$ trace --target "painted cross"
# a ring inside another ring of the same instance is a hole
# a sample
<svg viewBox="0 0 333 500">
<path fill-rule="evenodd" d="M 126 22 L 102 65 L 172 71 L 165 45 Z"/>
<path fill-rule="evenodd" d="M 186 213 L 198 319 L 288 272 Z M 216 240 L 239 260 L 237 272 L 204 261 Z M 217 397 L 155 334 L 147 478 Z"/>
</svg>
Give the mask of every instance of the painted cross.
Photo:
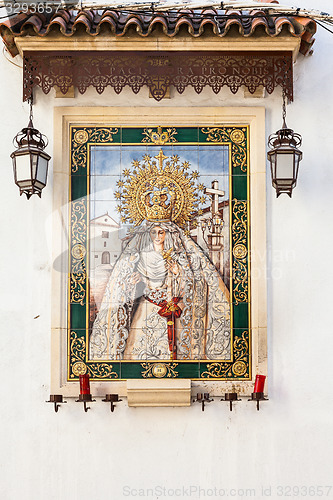
<svg viewBox="0 0 333 500">
<path fill-rule="evenodd" d="M 223 191 L 218 189 L 218 182 L 219 181 L 216 180 L 212 181 L 212 188 L 205 188 L 205 194 L 207 194 L 211 196 L 212 200 L 211 209 L 212 213 L 212 217 L 213 217 L 218 213 L 219 207 L 218 209 L 219 201 L 219 196 L 223 197 L 226 193 Z"/>
</svg>

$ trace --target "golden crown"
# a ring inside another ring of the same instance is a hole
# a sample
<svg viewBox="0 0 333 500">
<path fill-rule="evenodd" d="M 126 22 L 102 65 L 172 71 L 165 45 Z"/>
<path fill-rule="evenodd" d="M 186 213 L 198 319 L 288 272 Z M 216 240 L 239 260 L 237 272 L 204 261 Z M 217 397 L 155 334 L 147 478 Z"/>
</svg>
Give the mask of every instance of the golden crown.
<svg viewBox="0 0 333 500">
<path fill-rule="evenodd" d="M 148 190 L 141 194 L 142 199 L 145 213 L 145 218 L 148 220 L 173 220 L 173 210 L 175 207 L 175 196 L 176 196 L 174 192 L 168 192 L 166 189 L 158 190 Z"/>
<path fill-rule="evenodd" d="M 120 190 L 115 193 L 116 197 L 119 201 L 118 210 L 122 215 L 121 221 L 138 224 L 145 220 L 170 220 L 182 226 L 190 219 L 190 215 L 198 208 L 198 200 L 194 180 L 198 178 L 198 172 L 187 173 L 190 166 L 188 161 L 180 162 L 180 158 L 176 155 L 166 157 L 161 149 L 158 155 L 152 158 L 148 155 L 144 155 L 141 162 L 137 160 L 132 161 L 133 170 L 125 169 L 123 175 L 127 181 L 118 181 L 118 186 Z"/>
</svg>

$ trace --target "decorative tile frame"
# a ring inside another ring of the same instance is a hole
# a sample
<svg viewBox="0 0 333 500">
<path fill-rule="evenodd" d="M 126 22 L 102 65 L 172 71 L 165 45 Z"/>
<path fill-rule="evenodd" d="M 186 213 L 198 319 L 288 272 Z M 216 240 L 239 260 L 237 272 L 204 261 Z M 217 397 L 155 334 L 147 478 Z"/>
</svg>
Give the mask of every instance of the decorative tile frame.
<svg viewBox="0 0 333 500">
<path fill-rule="evenodd" d="M 221 394 L 231 389 L 245 395 L 250 393 L 254 376 L 257 371 L 266 373 L 266 313 L 265 266 L 265 208 L 264 109 L 257 108 L 177 108 L 177 116 L 172 107 L 163 107 L 163 117 L 156 123 L 155 108 L 140 108 L 140 124 L 130 108 L 55 108 L 55 131 L 60 143 L 55 147 L 54 170 L 54 242 L 55 260 L 62 272 L 54 271 L 53 281 L 52 374 L 52 392 L 60 391 L 68 396 L 77 394 L 77 382 L 79 373 L 88 370 L 94 383 L 94 394 L 110 392 L 110 387 L 117 387 L 117 393 L 125 392 L 124 380 L 131 378 L 159 377 L 163 372 L 165 377 L 176 378 L 192 378 L 192 385 L 200 385 L 217 394 Z M 234 336 L 232 361 L 171 361 L 166 363 L 126 361 L 95 362 L 89 360 L 87 350 L 87 332 L 86 325 L 81 324 L 79 309 L 87 309 L 84 300 L 86 271 L 87 239 L 82 227 L 87 227 L 87 215 L 84 206 L 87 189 L 87 177 L 80 169 L 87 171 L 89 144 L 111 144 L 120 137 L 119 130 L 133 125 L 141 135 L 146 126 L 173 126 L 199 131 L 199 143 L 229 144 L 231 152 L 232 170 L 238 174 L 231 186 L 232 215 L 233 275 L 232 299 Z M 255 267 L 254 280 L 250 279 L 250 266 Z M 156 364 L 164 365 L 160 373 Z M 62 230 L 57 224 L 61 220 Z"/>
</svg>

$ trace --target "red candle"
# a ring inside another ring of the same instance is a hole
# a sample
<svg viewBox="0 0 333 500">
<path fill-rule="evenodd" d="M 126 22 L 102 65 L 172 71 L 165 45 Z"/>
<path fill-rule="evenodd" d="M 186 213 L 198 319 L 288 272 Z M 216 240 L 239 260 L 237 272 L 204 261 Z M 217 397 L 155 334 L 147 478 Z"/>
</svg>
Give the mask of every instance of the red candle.
<svg viewBox="0 0 333 500">
<path fill-rule="evenodd" d="M 89 374 L 87 373 L 83 375 L 79 375 L 80 385 L 80 394 L 90 394 L 90 393 Z"/>
<path fill-rule="evenodd" d="M 262 393 L 264 392 L 264 388 L 266 376 L 262 375 L 256 375 L 255 383 L 254 388 L 254 393 Z"/>
</svg>

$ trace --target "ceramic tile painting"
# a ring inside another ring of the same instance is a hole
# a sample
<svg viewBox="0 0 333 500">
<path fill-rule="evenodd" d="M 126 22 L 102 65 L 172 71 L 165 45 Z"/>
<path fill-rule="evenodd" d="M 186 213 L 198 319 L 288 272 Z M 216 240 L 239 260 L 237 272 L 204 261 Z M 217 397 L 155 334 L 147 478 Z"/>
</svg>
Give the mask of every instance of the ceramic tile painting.
<svg viewBox="0 0 333 500">
<path fill-rule="evenodd" d="M 86 368 L 95 379 L 132 378 L 174 376 L 190 378 L 246 378 L 250 376 L 248 270 L 248 208 L 247 127 L 213 128 L 201 127 L 179 128 L 171 127 L 149 128 L 76 128 L 72 130 L 71 227 L 71 260 L 69 316 L 69 378 L 74 379 Z"/>
</svg>

